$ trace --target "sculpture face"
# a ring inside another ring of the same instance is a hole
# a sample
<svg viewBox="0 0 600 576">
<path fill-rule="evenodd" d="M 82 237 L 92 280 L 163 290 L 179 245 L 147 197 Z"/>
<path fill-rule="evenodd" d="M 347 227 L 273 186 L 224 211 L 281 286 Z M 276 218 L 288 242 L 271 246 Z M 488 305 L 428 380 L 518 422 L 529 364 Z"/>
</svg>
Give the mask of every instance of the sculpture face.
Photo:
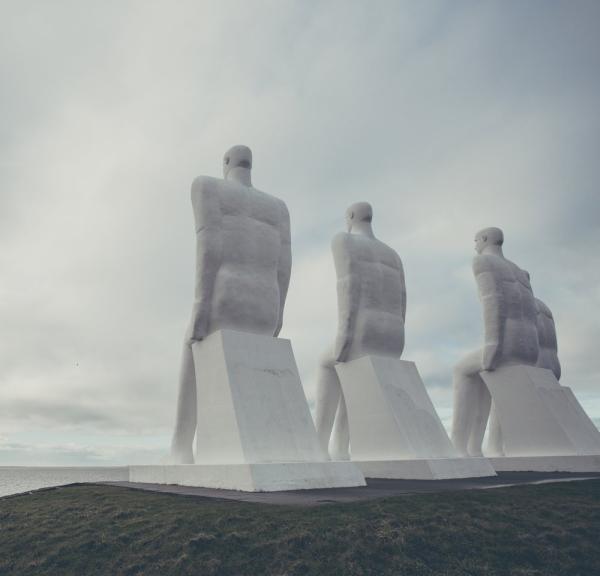
<svg viewBox="0 0 600 576">
<path fill-rule="evenodd" d="M 247 146 L 241 145 L 236 145 L 229 149 L 225 154 L 223 160 L 223 175 L 226 180 L 231 170 L 239 167 L 251 170 L 252 166 L 252 152 Z"/>
<path fill-rule="evenodd" d="M 487 243 L 487 236 L 481 233 L 478 233 L 475 237 L 475 249 L 478 254 L 481 254 Z"/>
</svg>

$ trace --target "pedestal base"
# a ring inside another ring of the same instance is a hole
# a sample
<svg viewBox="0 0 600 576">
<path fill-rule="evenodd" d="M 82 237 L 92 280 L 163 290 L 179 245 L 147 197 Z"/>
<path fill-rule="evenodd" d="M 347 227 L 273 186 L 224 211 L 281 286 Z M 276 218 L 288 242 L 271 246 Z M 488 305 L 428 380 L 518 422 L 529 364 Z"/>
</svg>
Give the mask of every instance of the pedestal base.
<svg viewBox="0 0 600 576">
<path fill-rule="evenodd" d="M 347 408 L 351 450 L 353 461 L 383 461 L 455 458 L 457 454 L 436 412 L 414 363 L 387 357 L 365 356 L 349 362 L 336 365 L 336 370 L 339 376 Z"/>
<path fill-rule="evenodd" d="M 519 471 L 552 472 L 600 472 L 600 455 L 566 455 L 562 456 L 533 456 L 497 457 L 489 458 L 490 463 L 497 472 Z"/>
<path fill-rule="evenodd" d="M 487 458 L 437 458 L 425 459 L 418 459 L 389 460 L 377 461 L 353 461 L 359 467 L 366 478 L 406 479 L 433 480 L 460 478 L 488 477 L 497 475 Z"/>
<path fill-rule="evenodd" d="M 347 363 L 338 364 L 336 368 L 342 386 L 347 407 L 352 461 L 359 466 L 365 477 L 397 479 L 422 479 L 426 480 L 496 476 L 495 471 L 485 458 L 459 458 L 436 412 L 414 363 L 392 358 L 366 356 Z"/>
<path fill-rule="evenodd" d="M 600 433 L 589 418 L 569 388 L 561 385 L 550 370 L 521 365 L 502 367 L 492 372 L 482 372 L 481 376 L 491 393 L 500 427 L 504 454 L 506 458 L 524 457 L 536 460 L 542 456 L 555 458 L 557 454 L 575 456 L 592 455 L 600 455 Z"/>
<path fill-rule="evenodd" d="M 158 484 L 171 484 L 253 492 L 265 492 L 309 489 L 365 486 L 365 480 L 357 466 L 352 462 L 326 461 L 324 462 L 289 462 L 246 464 L 215 464 L 130 466 L 129 481 Z"/>
</svg>

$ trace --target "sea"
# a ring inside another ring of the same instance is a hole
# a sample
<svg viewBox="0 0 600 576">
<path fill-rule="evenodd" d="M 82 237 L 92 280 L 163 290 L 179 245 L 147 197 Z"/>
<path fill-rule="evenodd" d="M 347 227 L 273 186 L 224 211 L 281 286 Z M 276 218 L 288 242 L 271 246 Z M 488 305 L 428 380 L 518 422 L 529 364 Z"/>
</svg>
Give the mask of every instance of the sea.
<svg viewBox="0 0 600 576">
<path fill-rule="evenodd" d="M 128 467 L 27 467 L 23 466 L 5 467 L 0 467 L 0 498 L 5 496 L 28 492 L 40 489 L 76 483 L 111 481 L 127 481 L 129 474 Z"/>
</svg>

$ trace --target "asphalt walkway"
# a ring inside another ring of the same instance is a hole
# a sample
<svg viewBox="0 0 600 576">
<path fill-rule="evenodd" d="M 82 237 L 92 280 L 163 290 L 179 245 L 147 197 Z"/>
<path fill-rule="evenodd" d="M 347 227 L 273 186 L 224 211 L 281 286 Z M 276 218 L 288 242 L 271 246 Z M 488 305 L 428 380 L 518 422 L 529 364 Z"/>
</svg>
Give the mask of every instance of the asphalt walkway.
<svg viewBox="0 0 600 576">
<path fill-rule="evenodd" d="M 515 485 L 548 483 L 594 479 L 600 479 L 600 473 L 572 473 L 504 472 L 495 477 L 442 480 L 417 480 L 367 479 L 367 487 L 301 490 L 274 492 L 246 492 L 174 485 L 153 484 L 124 482 L 103 482 L 98 484 L 117 486 L 141 490 L 224 500 L 230 500 L 277 505 L 314 506 L 333 503 L 356 502 L 396 496 L 405 496 L 422 493 L 433 493 L 462 490 L 492 489 Z"/>
</svg>

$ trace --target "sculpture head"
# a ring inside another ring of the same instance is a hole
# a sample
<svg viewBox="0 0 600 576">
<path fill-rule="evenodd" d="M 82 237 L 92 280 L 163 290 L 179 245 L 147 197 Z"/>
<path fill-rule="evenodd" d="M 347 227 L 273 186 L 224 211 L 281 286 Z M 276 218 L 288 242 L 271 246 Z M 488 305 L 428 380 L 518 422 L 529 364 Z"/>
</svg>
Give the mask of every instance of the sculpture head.
<svg viewBox="0 0 600 576">
<path fill-rule="evenodd" d="M 479 231 L 475 236 L 475 251 L 480 254 L 488 247 L 494 246 L 501 247 L 504 240 L 504 236 L 502 230 L 496 227 L 490 227 Z"/>
<path fill-rule="evenodd" d="M 347 231 L 351 232 L 355 227 L 356 229 L 367 228 L 370 230 L 373 214 L 371 205 L 366 202 L 359 202 L 351 205 L 346 211 L 346 219 Z"/>
<path fill-rule="evenodd" d="M 252 152 L 247 146 L 241 145 L 232 146 L 224 155 L 223 160 L 223 174 L 225 179 L 227 179 L 231 176 L 239 176 L 239 173 L 247 173 L 248 179 L 249 181 L 249 175 L 252 168 Z"/>
</svg>

